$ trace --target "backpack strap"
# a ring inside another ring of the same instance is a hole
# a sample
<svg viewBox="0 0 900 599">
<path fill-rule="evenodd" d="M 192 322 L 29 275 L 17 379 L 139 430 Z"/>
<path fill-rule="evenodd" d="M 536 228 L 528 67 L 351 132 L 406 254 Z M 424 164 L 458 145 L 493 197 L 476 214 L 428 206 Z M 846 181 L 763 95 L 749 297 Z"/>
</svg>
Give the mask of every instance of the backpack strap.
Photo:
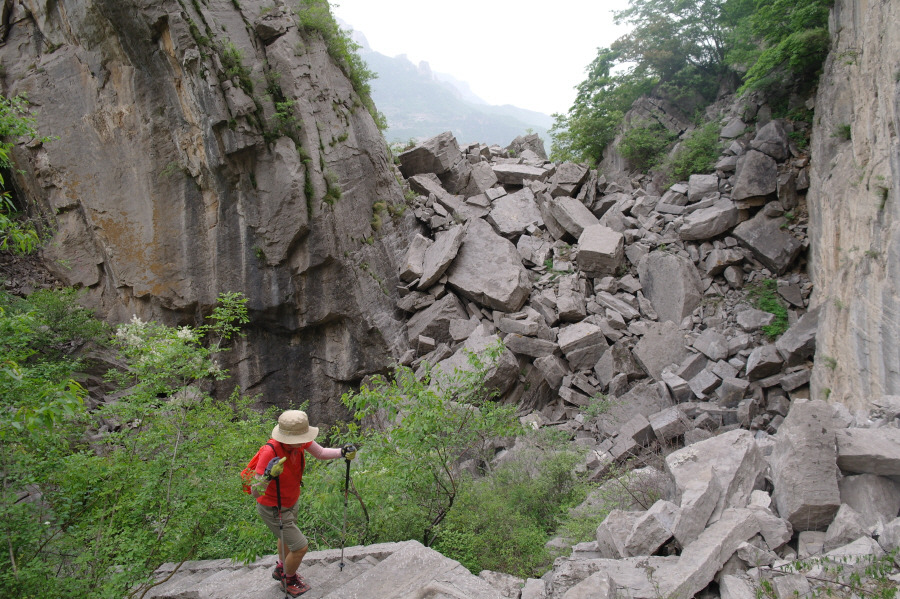
<svg viewBox="0 0 900 599">
<path fill-rule="evenodd" d="M 280 514 L 281 510 L 282 512 L 282 507 L 280 493 L 280 477 L 275 477 L 277 506 Z M 281 457 L 277 453 L 275 446 L 271 443 L 268 442 L 265 444 L 272 448 L 273 452 L 276 457 Z"/>
</svg>

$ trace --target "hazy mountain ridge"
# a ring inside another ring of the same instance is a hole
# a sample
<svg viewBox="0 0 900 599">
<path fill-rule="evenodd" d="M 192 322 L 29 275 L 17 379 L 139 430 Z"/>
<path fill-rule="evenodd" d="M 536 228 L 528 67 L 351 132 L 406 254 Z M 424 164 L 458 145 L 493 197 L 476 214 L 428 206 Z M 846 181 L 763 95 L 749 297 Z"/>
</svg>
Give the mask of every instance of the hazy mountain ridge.
<svg viewBox="0 0 900 599">
<path fill-rule="evenodd" d="M 373 98 L 378 109 L 386 116 L 389 126 L 384 135 L 390 141 L 403 141 L 413 138 L 424 139 L 449 130 L 459 139 L 504 145 L 530 130 L 549 140 L 547 132 L 553 120 L 547 115 L 509 105 L 491 106 L 476 96 L 466 84 L 449 75 L 433 73 L 427 63 L 414 64 L 404 55 L 389 57 L 365 47 L 359 52 L 370 68 L 379 75 L 371 84 Z"/>
</svg>

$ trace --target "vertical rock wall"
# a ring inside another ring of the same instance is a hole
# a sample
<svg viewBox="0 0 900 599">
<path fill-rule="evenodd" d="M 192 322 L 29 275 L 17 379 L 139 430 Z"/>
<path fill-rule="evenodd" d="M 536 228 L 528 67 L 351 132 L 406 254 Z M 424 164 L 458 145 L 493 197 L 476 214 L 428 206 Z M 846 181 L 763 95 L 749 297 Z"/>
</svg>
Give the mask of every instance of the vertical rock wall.
<svg viewBox="0 0 900 599">
<path fill-rule="evenodd" d="M 812 142 L 812 170 L 809 196 L 811 252 L 811 276 L 815 285 L 814 302 L 822 306 L 817 341 L 817 354 L 812 383 L 813 396 L 860 407 L 883 394 L 900 395 L 900 143 L 897 138 L 900 121 L 900 6 L 896 0 L 837 0 L 831 14 L 832 47 L 818 91 Z"/>
<path fill-rule="evenodd" d="M 3 94 L 28 94 L 42 135 L 57 137 L 52 143 L 20 146 L 15 151 L 17 189 L 51 222 L 54 234 L 44 257 L 64 281 L 88 289 L 87 299 L 113 322 L 136 315 L 172 323 L 199 322 L 221 292 L 239 291 L 248 296 L 252 319 L 247 338 L 226 356 L 240 386 L 267 404 L 309 401 L 314 420 L 332 419 L 340 414 L 338 394 L 366 374 L 383 369 L 404 348 L 403 322 L 395 316 L 396 255 L 410 226 L 396 210 L 398 224 L 385 215 L 375 230 L 373 206 L 399 207 L 403 201 L 381 134 L 318 33 L 299 30 L 292 6 L 269 0 L 1 0 Z"/>
</svg>

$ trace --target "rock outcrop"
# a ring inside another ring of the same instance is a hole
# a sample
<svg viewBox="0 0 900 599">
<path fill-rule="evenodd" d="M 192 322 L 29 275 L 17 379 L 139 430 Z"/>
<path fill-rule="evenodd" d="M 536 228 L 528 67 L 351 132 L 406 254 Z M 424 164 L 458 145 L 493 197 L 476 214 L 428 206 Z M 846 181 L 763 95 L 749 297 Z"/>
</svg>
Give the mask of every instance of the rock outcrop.
<svg viewBox="0 0 900 599">
<path fill-rule="evenodd" d="M 225 359 L 240 386 L 266 404 L 308 401 L 315 420 L 332 420 L 342 414 L 337 397 L 367 374 L 383 369 L 406 349 L 403 321 L 395 316 L 398 247 L 406 250 L 412 226 L 396 227 L 388 217 L 402 201 L 383 139 L 339 63 L 329 55 L 319 32 L 302 30 L 288 5 L 259 0 L 191 2 L 180 0 L 80 0 L 64 3 L 3 1 L 3 33 L 4 95 L 26 94 L 33 105 L 39 132 L 55 140 L 15 148 L 16 186 L 51 224 L 52 237 L 44 256 L 62 282 L 87 289 L 86 300 L 114 323 L 136 315 L 173 324 L 200 321 L 223 291 L 245 293 L 252 319 L 247 335 Z"/>
<path fill-rule="evenodd" d="M 860 408 L 864 407 L 875 397 L 900 394 L 900 272 L 900 145 L 896 139 L 900 122 L 900 89 L 897 85 L 897 57 L 900 53 L 900 32 L 894 24 L 900 19 L 900 7 L 894 2 L 858 2 L 854 0 L 835 1 L 831 16 L 832 44 L 815 101 L 816 124 L 812 136 L 812 165 L 809 196 L 810 225 L 817 233 L 811 240 L 810 275 L 816 286 L 812 304 L 821 306 L 816 365 L 812 378 L 813 394 Z"/>
</svg>

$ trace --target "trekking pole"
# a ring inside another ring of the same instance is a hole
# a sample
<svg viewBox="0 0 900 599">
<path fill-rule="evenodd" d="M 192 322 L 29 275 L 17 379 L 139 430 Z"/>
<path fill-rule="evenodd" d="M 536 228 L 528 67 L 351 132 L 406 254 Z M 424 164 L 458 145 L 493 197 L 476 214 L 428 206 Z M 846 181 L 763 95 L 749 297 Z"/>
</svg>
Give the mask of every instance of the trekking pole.
<svg viewBox="0 0 900 599">
<path fill-rule="evenodd" d="M 346 533 L 348 509 L 348 492 L 350 473 L 350 469 L 351 459 L 345 459 L 346 463 L 345 489 L 344 494 L 345 495 L 343 525 L 341 547 L 341 557 L 339 566 L 339 570 L 342 572 L 344 565 L 344 553 Z"/>
<path fill-rule="evenodd" d="M 283 519 L 280 500 L 280 495 L 279 493 L 278 502 L 278 508 L 279 526 L 281 542 L 281 547 L 282 555 L 278 555 L 282 560 L 282 573 L 281 584 L 285 594 L 285 599 L 290 599 L 287 589 L 286 575 L 284 573 L 284 566 L 287 556 L 288 550 L 285 544 L 283 530 Z"/>
</svg>

